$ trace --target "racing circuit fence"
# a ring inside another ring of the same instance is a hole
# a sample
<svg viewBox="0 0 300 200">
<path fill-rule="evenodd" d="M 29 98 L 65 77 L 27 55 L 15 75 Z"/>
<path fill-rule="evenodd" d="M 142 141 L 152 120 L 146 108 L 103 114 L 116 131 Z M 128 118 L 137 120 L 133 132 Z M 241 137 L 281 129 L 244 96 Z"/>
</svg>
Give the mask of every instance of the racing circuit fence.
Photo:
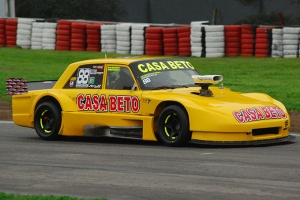
<svg viewBox="0 0 300 200">
<path fill-rule="evenodd" d="M 110 53 L 141 55 L 193 56 L 198 57 L 250 56 L 261 57 L 290 58 L 298 58 L 300 53 L 300 27 L 266 26 L 256 26 L 247 24 L 235 25 L 207 25 L 206 22 L 198 21 L 194 21 L 187 25 L 154 24 L 105 22 L 69 20 L 64 19 L 47 21 L 42 19 L 20 18 L 0 18 L 0 47 L 14 47 L 18 46 L 25 49 L 37 49 L 67 51 L 94 51 Z"/>
</svg>

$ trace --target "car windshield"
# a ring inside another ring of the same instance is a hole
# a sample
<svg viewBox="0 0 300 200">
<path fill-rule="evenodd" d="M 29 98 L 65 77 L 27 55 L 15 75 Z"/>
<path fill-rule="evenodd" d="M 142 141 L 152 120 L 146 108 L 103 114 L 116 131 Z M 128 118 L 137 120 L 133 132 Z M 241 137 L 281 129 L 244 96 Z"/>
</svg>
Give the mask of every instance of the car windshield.
<svg viewBox="0 0 300 200">
<path fill-rule="evenodd" d="M 131 70 L 133 71 L 134 75 L 138 82 L 142 90 L 149 90 L 169 88 L 175 88 L 196 86 L 192 78 L 192 75 L 199 75 L 191 63 L 183 59 L 177 58 L 179 59 L 173 58 L 165 58 L 167 59 L 151 60 L 146 60 L 134 62 L 130 64 Z"/>
<path fill-rule="evenodd" d="M 146 90 L 161 89 L 168 88 L 172 88 L 187 87 L 196 86 L 191 76 L 194 75 L 198 75 L 198 73 L 194 70 L 172 70 L 168 71 L 162 71 L 147 73 L 139 77 L 138 80 L 141 87 L 141 89 Z"/>
</svg>

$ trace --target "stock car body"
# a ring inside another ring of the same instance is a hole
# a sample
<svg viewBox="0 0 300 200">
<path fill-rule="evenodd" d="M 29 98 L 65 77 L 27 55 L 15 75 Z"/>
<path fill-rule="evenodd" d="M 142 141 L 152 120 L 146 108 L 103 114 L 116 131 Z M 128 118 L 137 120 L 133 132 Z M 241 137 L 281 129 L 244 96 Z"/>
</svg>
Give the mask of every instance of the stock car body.
<svg viewBox="0 0 300 200">
<path fill-rule="evenodd" d="M 154 141 L 159 141 L 168 146 L 181 146 L 186 144 L 190 141 L 208 144 L 255 144 L 285 142 L 291 140 L 289 133 L 290 119 L 287 111 L 282 103 L 265 94 L 259 93 L 244 93 L 234 92 L 223 86 L 211 86 L 223 80 L 221 75 L 212 75 L 200 76 L 190 62 L 181 58 L 151 57 L 129 57 L 127 58 L 102 58 L 82 61 L 70 64 L 57 81 L 32 82 L 24 83 L 20 89 L 8 91 L 12 97 L 13 120 L 16 125 L 34 128 L 39 136 L 46 140 L 53 140 L 60 136 L 120 137 Z M 8 79 L 7 86 L 13 80 Z"/>
</svg>

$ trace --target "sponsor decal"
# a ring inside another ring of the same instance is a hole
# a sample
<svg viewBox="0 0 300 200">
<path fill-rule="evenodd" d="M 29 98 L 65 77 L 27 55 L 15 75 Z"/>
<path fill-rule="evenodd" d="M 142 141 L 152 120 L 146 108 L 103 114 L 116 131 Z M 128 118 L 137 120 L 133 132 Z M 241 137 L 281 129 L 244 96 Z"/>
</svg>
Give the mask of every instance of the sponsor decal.
<svg viewBox="0 0 300 200">
<path fill-rule="evenodd" d="M 113 112 L 124 112 L 131 113 L 129 112 L 137 113 L 140 109 L 140 101 L 138 97 L 136 96 L 116 96 L 112 95 L 108 96 L 108 98 L 104 95 L 103 94 L 99 96 L 98 94 L 93 94 L 95 95 L 87 94 L 85 97 L 83 94 L 79 94 L 76 99 L 77 106 L 80 111 L 88 111 L 88 110 L 92 111 Z"/>
<path fill-rule="evenodd" d="M 190 69 L 194 69 L 194 68 L 190 62 L 186 61 L 161 61 L 159 62 L 153 62 L 139 63 L 137 67 L 140 72 L 144 73 L 158 71 L 167 70 Z"/>
<path fill-rule="evenodd" d="M 90 69 L 90 74 L 97 74 L 97 69 Z"/>
<path fill-rule="evenodd" d="M 238 122 L 241 123 L 245 123 L 255 121 L 264 120 L 275 119 L 279 119 L 283 118 L 283 119 L 287 118 L 287 116 L 284 111 L 280 108 L 275 106 L 262 106 L 258 108 L 255 107 L 251 108 L 242 109 L 238 111 L 233 111 L 233 115 Z"/>
<path fill-rule="evenodd" d="M 95 77 L 90 77 L 89 84 L 94 84 L 95 80 Z"/>
<path fill-rule="evenodd" d="M 120 67 L 118 66 L 109 66 L 108 69 L 108 71 L 112 71 L 119 72 L 120 71 Z"/>
<path fill-rule="evenodd" d="M 74 81 L 72 80 L 70 80 L 69 85 L 71 89 L 74 85 Z"/>
<path fill-rule="evenodd" d="M 93 66 L 94 70 L 95 69 L 103 70 L 103 65 L 96 65 L 98 66 Z"/>
<path fill-rule="evenodd" d="M 89 88 L 95 88 L 93 89 L 101 88 L 103 86 L 101 85 L 89 85 Z"/>
</svg>

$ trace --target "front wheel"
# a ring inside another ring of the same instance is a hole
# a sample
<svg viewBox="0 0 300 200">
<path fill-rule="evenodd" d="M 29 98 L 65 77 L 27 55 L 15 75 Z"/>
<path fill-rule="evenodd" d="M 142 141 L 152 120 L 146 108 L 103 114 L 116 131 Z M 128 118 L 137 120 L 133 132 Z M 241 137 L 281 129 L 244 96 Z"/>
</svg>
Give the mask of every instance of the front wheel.
<svg viewBox="0 0 300 200">
<path fill-rule="evenodd" d="M 160 115 L 158 119 L 158 134 L 159 140 L 168 146 L 182 146 L 186 145 L 191 138 L 191 133 L 189 130 L 189 120 L 188 116 L 186 112 L 183 108 L 180 107 L 175 105 L 172 105 L 165 108 Z"/>
<path fill-rule="evenodd" d="M 42 139 L 47 140 L 53 140 L 57 139 L 58 135 L 61 125 L 61 111 L 59 107 L 55 104 L 51 102 L 44 102 L 38 106 L 35 112 L 34 121 L 34 126 L 37 133 Z"/>
</svg>

